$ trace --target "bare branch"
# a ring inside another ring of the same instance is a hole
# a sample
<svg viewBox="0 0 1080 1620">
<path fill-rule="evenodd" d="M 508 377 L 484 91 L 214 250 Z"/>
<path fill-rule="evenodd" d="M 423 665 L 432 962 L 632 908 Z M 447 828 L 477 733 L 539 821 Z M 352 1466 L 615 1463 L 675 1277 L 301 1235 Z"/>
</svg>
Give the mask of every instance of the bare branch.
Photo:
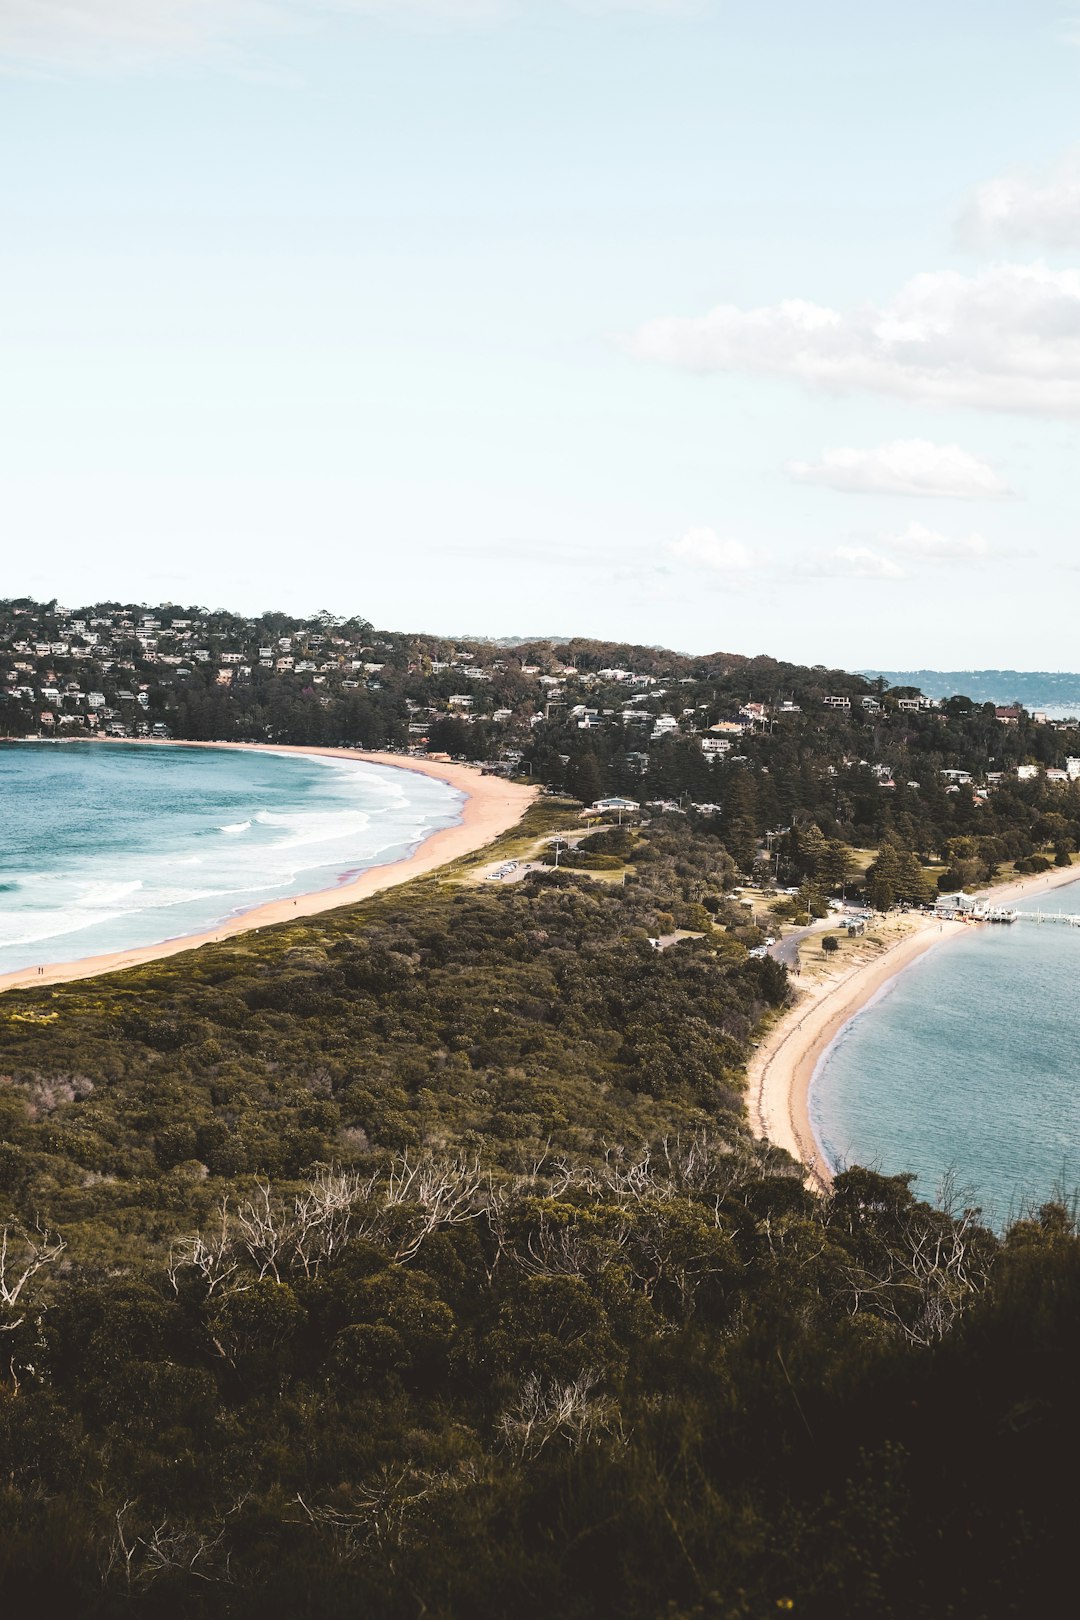
<svg viewBox="0 0 1080 1620">
<path fill-rule="evenodd" d="M 623 1437 L 618 1410 L 613 1401 L 594 1396 L 593 1391 L 600 1380 L 599 1372 L 587 1370 L 570 1383 L 561 1384 L 554 1380 L 543 1381 L 534 1373 L 526 1377 L 513 1404 L 504 1411 L 499 1420 L 499 1428 L 506 1443 L 520 1454 L 536 1454 L 555 1438 L 561 1438 L 574 1449 L 605 1436 Z"/>
<path fill-rule="evenodd" d="M 14 1331 L 25 1319 L 25 1292 L 39 1272 L 59 1259 L 66 1247 L 65 1239 L 38 1224 L 31 1229 L 16 1222 L 9 1222 L 0 1227 L 0 1307 L 4 1308 L 0 1320 L 0 1331 Z M 11 1318 L 23 1301 L 24 1314 Z"/>
</svg>

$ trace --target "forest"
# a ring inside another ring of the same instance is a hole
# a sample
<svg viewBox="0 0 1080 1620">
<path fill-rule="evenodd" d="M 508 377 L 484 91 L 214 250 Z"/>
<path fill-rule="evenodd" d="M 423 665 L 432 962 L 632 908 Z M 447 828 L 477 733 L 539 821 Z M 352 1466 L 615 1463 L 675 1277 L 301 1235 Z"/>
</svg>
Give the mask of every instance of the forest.
<svg viewBox="0 0 1080 1620">
<path fill-rule="evenodd" d="M 860 849 L 894 848 L 908 866 L 900 883 L 888 868 L 874 894 L 879 902 L 926 896 L 909 863 L 932 868 L 945 889 L 984 883 L 1010 862 L 1066 860 L 1080 849 L 1080 778 L 1061 779 L 1068 759 L 1080 762 L 1080 729 L 1038 721 L 1021 707 L 1002 720 L 992 704 L 956 692 L 937 707 L 900 708 L 919 692 L 840 670 L 722 652 L 689 657 L 666 649 L 579 638 L 562 641 L 476 642 L 373 629 L 369 623 L 321 614 L 306 622 L 271 612 L 251 620 L 219 610 L 101 603 L 72 612 L 22 598 L 0 604 L 0 736 L 50 735 L 88 736 L 90 689 L 127 735 L 159 725 L 176 740 L 236 740 L 443 752 L 571 794 L 584 803 L 613 792 L 644 803 L 711 804 L 724 842 L 740 870 L 751 872 L 765 845 L 780 859 L 772 874 L 793 883 L 816 874 L 799 854 L 798 837 L 814 828 L 828 841 Z M 726 723 L 725 752 L 710 755 L 704 747 Z M 272 655 L 284 642 L 291 648 L 284 670 Z M 60 707 L 39 699 L 50 690 Z M 675 729 L 658 731 L 663 716 Z"/>
<path fill-rule="evenodd" d="M 750 1041 L 788 1002 L 786 969 L 746 951 L 756 937 L 731 894 L 738 874 L 733 820 L 671 814 L 595 850 L 598 870 L 543 870 L 497 890 L 471 881 L 467 862 L 352 907 L 104 978 L 0 996 L 0 1587 L 12 1612 L 108 1616 L 304 1617 L 763 1620 L 766 1615 L 989 1618 L 1052 1613 L 1070 1586 L 1080 1253 L 1072 1209 L 1052 1204 L 995 1233 L 958 1194 L 851 1166 L 825 1198 L 805 1189 L 798 1165 L 749 1135 L 741 1092 Z M 833 824 L 795 832 L 782 858 L 826 883 L 839 855 Z M 561 806 L 547 798 L 530 811 L 526 832 L 555 825 Z M 648 939 L 680 926 L 700 936 L 659 954 Z M 1029 844 L 1043 811 L 1019 798 Z"/>
</svg>

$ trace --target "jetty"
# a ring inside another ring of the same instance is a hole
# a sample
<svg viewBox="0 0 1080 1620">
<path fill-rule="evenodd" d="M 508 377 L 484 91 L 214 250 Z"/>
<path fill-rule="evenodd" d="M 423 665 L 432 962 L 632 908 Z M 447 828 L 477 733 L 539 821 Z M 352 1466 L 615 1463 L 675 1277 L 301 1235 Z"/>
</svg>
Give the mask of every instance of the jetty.
<svg viewBox="0 0 1080 1620">
<path fill-rule="evenodd" d="M 1038 925 L 1049 924 L 1062 924 L 1074 927 L 1080 927 L 1080 914 L 1034 911 L 1015 911 L 1012 916 L 1013 921 L 1033 922 Z"/>
<path fill-rule="evenodd" d="M 939 918 L 981 923 L 1010 925 L 1017 922 L 1027 922 L 1039 925 L 1050 924 L 1080 927 L 1080 914 L 1048 911 L 1022 910 L 1013 907 L 992 905 L 987 895 L 974 896 L 961 893 L 941 896 L 934 908 L 934 914 Z"/>
</svg>

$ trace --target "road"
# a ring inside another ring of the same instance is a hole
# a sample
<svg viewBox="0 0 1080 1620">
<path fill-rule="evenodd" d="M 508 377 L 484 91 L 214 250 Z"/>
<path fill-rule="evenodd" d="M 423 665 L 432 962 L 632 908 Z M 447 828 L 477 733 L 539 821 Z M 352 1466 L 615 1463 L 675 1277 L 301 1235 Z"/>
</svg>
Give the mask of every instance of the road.
<svg viewBox="0 0 1080 1620">
<path fill-rule="evenodd" d="M 826 918 L 817 920 L 809 926 L 792 930 L 768 950 L 768 954 L 788 967 L 791 972 L 795 973 L 799 972 L 799 947 L 803 941 L 835 925 L 838 919 L 834 914 Z"/>
</svg>

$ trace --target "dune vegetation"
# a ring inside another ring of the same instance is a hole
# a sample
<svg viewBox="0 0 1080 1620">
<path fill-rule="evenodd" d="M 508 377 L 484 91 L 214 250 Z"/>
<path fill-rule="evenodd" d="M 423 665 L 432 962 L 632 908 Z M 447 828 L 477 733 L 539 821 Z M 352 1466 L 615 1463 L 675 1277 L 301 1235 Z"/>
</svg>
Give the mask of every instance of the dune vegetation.
<svg viewBox="0 0 1080 1620">
<path fill-rule="evenodd" d="M 907 1180 L 851 1168 L 826 1199 L 806 1191 L 798 1165 L 748 1135 L 741 1092 L 751 1037 L 787 1000 L 785 969 L 746 953 L 757 934 L 731 896 L 735 864 L 705 818 L 667 816 L 612 842 L 626 881 L 607 871 L 540 871 L 513 885 L 479 885 L 455 868 L 354 907 L 106 978 L 0 997 L 0 1194 L 7 1217 L 0 1275 L 0 1579 L 13 1613 L 181 1616 L 689 1617 L 1031 1615 L 1064 1577 L 1077 1397 L 1072 1353 L 1080 1321 L 1080 1245 L 1066 1210 L 1051 1206 L 996 1236 L 969 1210 L 917 1202 Z M 700 935 L 659 953 L 647 941 L 680 927 Z"/>
</svg>

